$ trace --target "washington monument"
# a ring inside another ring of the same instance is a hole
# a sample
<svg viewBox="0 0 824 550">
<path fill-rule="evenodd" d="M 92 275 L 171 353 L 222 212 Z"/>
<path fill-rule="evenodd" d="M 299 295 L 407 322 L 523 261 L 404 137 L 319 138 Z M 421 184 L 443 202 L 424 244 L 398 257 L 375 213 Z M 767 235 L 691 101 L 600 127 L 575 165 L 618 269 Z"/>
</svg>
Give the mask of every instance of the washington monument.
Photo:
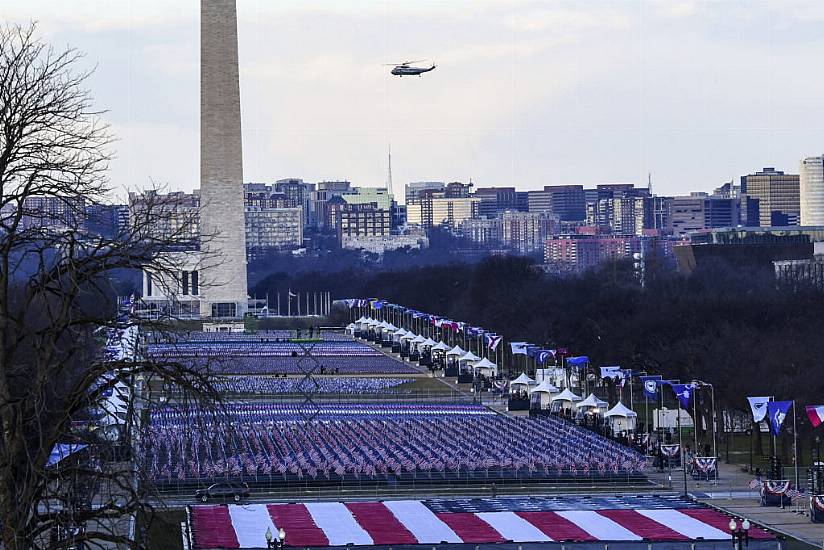
<svg viewBox="0 0 824 550">
<path fill-rule="evenodd" d="M 200 173 L 201 181 L 201 246 L 203 261 L 201 268 L 201 318 L 242 318 L 247 310 L 247 283 L 241 125 L 238 56 L 236 0 L 201 0 L 201 129 Z"/>
</svg>

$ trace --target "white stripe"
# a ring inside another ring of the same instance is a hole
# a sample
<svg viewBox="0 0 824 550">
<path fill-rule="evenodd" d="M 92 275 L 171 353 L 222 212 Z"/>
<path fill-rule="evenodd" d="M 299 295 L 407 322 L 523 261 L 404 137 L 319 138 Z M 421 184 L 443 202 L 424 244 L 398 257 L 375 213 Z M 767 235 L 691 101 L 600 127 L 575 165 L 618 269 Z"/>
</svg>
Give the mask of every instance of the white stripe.
<svg viewBox="0 0 824 550">
<path fill-rule="evenodd" d="M 264 536 L 268 527 L 273 535 L 277 536 L 277 530 L 272 520 L 267 508 L 265 504 L 257 504 L 239 505 L 229 504 L 228 509 L 231 520 L 240 548 L 259 548 L 265 541 Z"/>
<path fill-rule="evenodd" d="M 407 501 L 387 501 L 383 503 L 406 529 L 410 531 L 420 544 L 438 544 L 442 542 L 453 543 L 462 543 L 463 541 L 448 525 L 441 520 L 422 502 L 406 500 Z"/>
<path fill-rule="evenodd" d="M 513 512 L 509 511 L 501 512 L 480 512 L 475 515 L 486 522 L 493 528 L 500 533 L 503 538 L 515 542 L 547 542 L 553 540 L 536 527 Z"/>
<path fill-rule="evenodd" d="M 677 510 L 668 509 L 654 510 L 638 510 L 639 513 L 662 524 L 679 533 L 691 539 L 696 539 L 700 537 L 706 540 L 726 540 L 730 539 L 730 534 L 720 530 L 698 519 L 692 517 Z"/>
<path fill-rule="evenodd" d="M 334 503 L 304 503 L 317 526 L 324 531 L 330 546 L 345 545 L 351 543 L 357 545 L 374 545 L 373 539 L 369 535 L 357 522 L 349 510 L 344 504 L 338 502 Z"/>
<path fill-rule="evenodd" d="M 580 528 L 599 540 L 604 541 L 641 540 L 641 537 L 628 530 L 616 522 L 593 511 L 585 511 L 578 510 L 574 511 L 560 511 L 555 513 L 573 522 Z"/>
</svg>

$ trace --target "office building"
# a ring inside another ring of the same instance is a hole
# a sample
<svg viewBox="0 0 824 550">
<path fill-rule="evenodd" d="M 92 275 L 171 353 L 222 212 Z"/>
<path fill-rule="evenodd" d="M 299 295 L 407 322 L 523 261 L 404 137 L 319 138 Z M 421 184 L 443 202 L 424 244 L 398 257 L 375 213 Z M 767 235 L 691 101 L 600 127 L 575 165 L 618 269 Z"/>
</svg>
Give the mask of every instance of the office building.
<svg viewBox="0 0 824 550">
<path fill-rule="evenodd" d="M 343 241 L 351 237 L 380 237 L 389 236 L 391 232 L 391 210 L 376 208 L 374 204 L 346 204 L 343 208 L 337 211 L 336 227 L 337 231 L 338 243 L 342 245 Z"/>
<path fill-rule="evenodd" d="M 760 227 L 797 225 L 800 214 L 800 187 L 799 174 L 786 174 L 771 167 L 766 167 L 761 171 L 741 177 L 740 193 L 758 200 L 759 222 Z"/>
<path fill-rule="evenodd" d="M 824 226 L 824 155 L 821 156 L 807 157 L 801 161 L 799 178 L 800 202 L 800 226 Z"/>
<path fill-rule="evenodd" d="M 451 230 L 457 229 L 464 220 L 478 217 L 480 199 L 473 197 L 452 198 L 443 196 L 435 196 L 432 191 L 427 191 L 417 199 L 407 206 L 407 222 L 428 229 L 434 227 L 444 227 Z"/>
<path fill-rule="evenodd" d="M 355 205 L 358 204 L 374 204 L 377 208 L 390 211 L 393 199 L 391 192 L 387 188 L 365 187 L 355 187 L 349 192 L 342 194 L 341 197 L 349 204 Z"/>
<path fill-rule="evenodd" d="M 530 254 L 543 251 L 544 244 L 548 236 L 553 234 L 557 221 L 545 213 L 537 213 L 508 211 L 499 214 L 497 221 L 500 223 L 499 238 L 501 245 L 511 250 L 524 254 Z"/>
<path fill-rule="evenodd" d="M 164 195 L 151 190 L 143 193 L 129 193 L 128 218 L 133 230 L 137 230 L 161 243 L 169 243 L 191 249 L 200 248 L 201 232 L 200 228 L 201 214 L 200 195 L 197 189 L 193 193 L 173 192 Z"/>
<path fill-rule="evenodd" d="M 247 257 L 252 260 L 274 250 L 293 249 L 300 248 L 303 244 L 303 210 L 299 207 L 263 207 L 251 205 L 247 205 L 245 215 L 245 221 Z"/>
<path fill-rule="evenodd" d="M 445 183 L 438 181 L 426 181 L 422 182 L 411 182 L 405 186 L 405 204 L 409 204 L 413 201 L 419 198 L 424 191 L 441 192 L 445 190 Z"/>
<path fill-rule="evenodd" d="M 514 187 L 486 187 L 484 188 L 477 188 L 473 196 L 480 199 L 479 208 L 479 215 L 482 217 L 493 218 L 500 212 L 508 210 L 516 210 L 516 192 Z"/>
</svg>

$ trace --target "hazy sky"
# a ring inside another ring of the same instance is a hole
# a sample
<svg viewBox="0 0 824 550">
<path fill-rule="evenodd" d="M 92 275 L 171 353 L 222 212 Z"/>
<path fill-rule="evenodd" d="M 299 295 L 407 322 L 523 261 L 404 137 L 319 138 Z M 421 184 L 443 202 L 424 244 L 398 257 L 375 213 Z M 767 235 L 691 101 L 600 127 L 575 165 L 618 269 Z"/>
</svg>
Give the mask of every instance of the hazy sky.
<svg viewBox="0 0 824 550">
<path fill-rule="evenodd" d="M 472 179 L 477 185 L 515 186 L 532 190 L 548 184 L 643 183 L 651 171 L 655 191 L 664 195 L 710 189 L 730 179 L 768 165 L 797 173 L 799 158 L 824 152 L 824 2 L 706 1 L 531 2 L 520 0 L 460 1 L 238 0 L 245 180 L 261 182 L 296 176 L 307 180 L 348 179 L 357 185 L 382 186 L 387 180 L 387 148 L 391 141 L 396 195 L 407 181 Z M 119 138 L 111 179 L 117 188 L 147 187 L 151 180 L 188 191 L 199 185 L 199 2 L 191 0 L 0 0 L 0 16 L 19 23 L 38 19 L 44 39 L 61 46 L 70 45 L 87 53 L 87 62 L 98 66 L 90 86 Z M 393 77 L 383 64 L 411 59 L 435 61 L 438 69 L 421 77 Z"/>
</svg>

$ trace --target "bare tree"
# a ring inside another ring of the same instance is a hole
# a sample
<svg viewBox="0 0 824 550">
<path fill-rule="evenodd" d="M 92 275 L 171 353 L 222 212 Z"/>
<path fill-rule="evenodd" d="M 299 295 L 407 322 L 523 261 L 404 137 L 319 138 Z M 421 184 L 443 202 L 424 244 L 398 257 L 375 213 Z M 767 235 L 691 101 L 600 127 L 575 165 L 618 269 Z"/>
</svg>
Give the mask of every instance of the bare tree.
<svg viewBox="0 0 824 550">
<path fill-rule="evenodd" d="M 90 73 L 80 69 L 80 54 L 73 50 L 58 51 L 37 39 L 34 27 L 0 26 L 0 344 L 0 522 L 3 547 L 9 550 L 64 547 L 52 534 L 62 529 L 81 528 L 73 538 L 93 547 L 111 543 L 134 546 L 128 531 L 116 524 L 146 508 L 145 486 L 131 460 L 119 461 L 102 450 L 107 448 L 94 423 L 82 421 L 103 397 L 117 387 L 134 387 L 135 380 L 171 382 L 206 400 L 216 397 L 201 372 L 175 363 L 152 362 L 135 355 L 106 356 L 103 352 L 107 334 L 135 333 L 131 327 L 144 328 L 146 322 L 120 310 L 112 284 L 113 272 L 146 268 L 173 278 L 176 267 L 164 252 L 191 244 L 192 227 L 184 225 L 167 232 L 156 232 L 165 211 L 150 195 L 126 226 L 105 237 L 85 230 L 84 221 L 90 206 L 105 206 L 110 190 L 107 177 L 113 139 L 85 86 Z M 58 442 L 89 444 L 85 451 L 61 462 L 56 468 L 49 465 L 49 455 Z"/>
</svg>

